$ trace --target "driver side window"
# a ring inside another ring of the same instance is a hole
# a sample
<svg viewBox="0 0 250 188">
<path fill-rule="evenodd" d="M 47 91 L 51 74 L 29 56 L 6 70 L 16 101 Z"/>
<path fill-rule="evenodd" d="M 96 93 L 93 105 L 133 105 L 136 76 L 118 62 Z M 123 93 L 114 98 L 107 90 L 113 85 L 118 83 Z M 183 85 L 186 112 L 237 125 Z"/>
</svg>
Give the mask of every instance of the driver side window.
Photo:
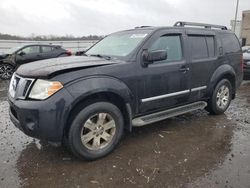
<svg viewBox="0 0 250 188">
<path fill-rule="evenodd" d="M 25 54 L 31 54 L 36 53 L 40 53 L 40 49 L 39 46 L 31 46 L 27 47 L 21 50 L 23 51 L 20 52 L 23 52 Z"/>
<path fill-rule="evenodd" d="M 179 35 L 174 36 L 172 35 L 168 36 L 164 35 L 166 36 L 162 36 L 156 40 L 148 50 L 151 52 L 152 51 L 162 50 L 166 50 L 167 52 L 167 60 L 159 61 L 159 63 L 166 62 L 177 61 L 182 60 L 182 53 L 181 40 Z"/>
</svg>

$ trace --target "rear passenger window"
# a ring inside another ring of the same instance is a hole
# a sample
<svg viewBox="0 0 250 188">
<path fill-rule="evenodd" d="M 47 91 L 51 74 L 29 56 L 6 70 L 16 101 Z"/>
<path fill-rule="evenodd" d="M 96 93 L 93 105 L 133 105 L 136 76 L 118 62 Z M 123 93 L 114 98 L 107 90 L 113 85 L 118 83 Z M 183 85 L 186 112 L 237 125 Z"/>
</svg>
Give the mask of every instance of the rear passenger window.
<svg viewBox="0 0 250 188">
<path fill-rule="evenodd" d="M 216 56 L 215 55 L 215 41 L 214 36 L 189 36 L 189 40 L 191 45 L 192 57 L 193 60 L 199 59 L 203 59 Z"/>
<path fill-rule="evenodd" d="M 53 47 L 47 46 L 42 46 L 42 52 L 45 53 L 51 52 L 53 49 Z"/>
<path fill-rule="evenodd" d="M 166 62 L 173 61 L 177 61 L 182 59 L 182 52 L 180 36 L 174 36 L 170 35 L 172 36 L 162 36 L 156 40 L 153 44 L 149 49 L 149 51 L 164 50 L 168 51 L 167 52 L 167 60 L 161 61 L 158 62 Z"/>
<path fill-rule="evenodd" d="M 229 53 L 236 52 L 240 51 L 240 45 L 238 40 L 234 34 L 221 34 L 222 44 L 224 53 Z"/>
<path fill-rule="evenodd" d="M 192 54 L 192 59 L 202 59 L 207 58 L 209 57 L 207 47 L 206 41 L 206 37 L 202 36 L 190 36 L 189 39 L 190 39 Z"/>
</svg>

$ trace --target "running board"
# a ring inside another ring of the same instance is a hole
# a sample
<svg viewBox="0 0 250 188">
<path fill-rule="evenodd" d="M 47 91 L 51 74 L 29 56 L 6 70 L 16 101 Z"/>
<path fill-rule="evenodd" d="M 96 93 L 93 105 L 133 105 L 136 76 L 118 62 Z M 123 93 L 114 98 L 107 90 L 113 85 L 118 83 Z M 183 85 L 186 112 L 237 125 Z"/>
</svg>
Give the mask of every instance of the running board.
<svg viewBox="0 0 250 188">
<path fill-rule="evenodd" d="M 207 103 L 203 101 L 199 101 L 194 103 L 182 106 L 167 110 L 151 114 L 144 116 L 139 117 L 132 120 L 132 125 L 136 127 L 142 126 L 153 123 L 159 121 L 169 118 L 184 114 L 189 112 L 201 109 L 204 109 L 207 105 Z"/>
</svg>

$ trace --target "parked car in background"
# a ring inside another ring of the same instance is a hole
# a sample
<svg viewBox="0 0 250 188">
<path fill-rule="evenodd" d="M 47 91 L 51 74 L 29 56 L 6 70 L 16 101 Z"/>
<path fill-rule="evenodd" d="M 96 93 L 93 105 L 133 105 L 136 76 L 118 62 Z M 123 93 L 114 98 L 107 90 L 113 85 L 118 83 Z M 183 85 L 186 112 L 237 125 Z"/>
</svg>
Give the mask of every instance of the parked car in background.
<svg viewBox="0 0 250 188">
<path fill-rule="evenodd" d="M 243 54 L 244 53 L 250 50 L 250 46 L 243 46 L 242 49 Z"/>
<path fill-rule="evenodd" d="M 13 48 L 7 51 L 3 54 L 0 54 L 0 78 L 3 79 L 10 79 L 12 75 L 16 68 L 23 64 L 35 61 L 52 58 L 67 56 L 71 56 L 71 52 L 62 48 L 61 46 L 55 45 L 49 45 L 33 44 L 31 45 L 27 45 Z"/>
<path fill-rule="evenodd" d="M 250 78 L 250 46 L 246 46 L 248 47 L 244 47 L 242 48 L 243 54 L 243 59 L 244 63 L 243 65 L 244 75 L 244 79 L 247 80 Z"/>
<path fill-rule="evenodd" d="M 84 55 L 87 50 L 79 50 L 81 51 L 77 51 L 75 54 L 76 56 L 80 56 Z"/>
</svg>

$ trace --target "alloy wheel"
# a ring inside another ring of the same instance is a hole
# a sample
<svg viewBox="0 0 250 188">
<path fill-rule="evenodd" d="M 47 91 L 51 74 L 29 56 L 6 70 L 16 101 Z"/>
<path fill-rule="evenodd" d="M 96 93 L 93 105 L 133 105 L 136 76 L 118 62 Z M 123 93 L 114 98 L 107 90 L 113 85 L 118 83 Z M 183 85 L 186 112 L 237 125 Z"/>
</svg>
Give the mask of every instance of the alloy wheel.
<svg viewBox="0 0 250 188">
<path fill-rule="evenodd" d="M 13 67 L 10 65 L 0 65 L 0 77 L 3 79 L 7 79 L 11 78 L 11 77 L 13 73 Z"/>
<path fill-rule="evenodd" d="M 224 85 L 222 85 L 219 89 L 217 93 L 216 99 L 216 103 L 217 105 L 220 109 L 224 109 L 227 108 L 227 107 L 229 103 L 230 92 L 228 86 Z"/>
<path fill-rule="evenodd" d="M 85 122 L 81 131 L 81 140 L 83 145 L 90 150 L 99 150 L 107 146 L 112 140 L 115 134 L 116 130 L 116 125 L 114 119 L 110 114 L 106 113 L 99 113 L 92 116 Z"/>
</svg>

